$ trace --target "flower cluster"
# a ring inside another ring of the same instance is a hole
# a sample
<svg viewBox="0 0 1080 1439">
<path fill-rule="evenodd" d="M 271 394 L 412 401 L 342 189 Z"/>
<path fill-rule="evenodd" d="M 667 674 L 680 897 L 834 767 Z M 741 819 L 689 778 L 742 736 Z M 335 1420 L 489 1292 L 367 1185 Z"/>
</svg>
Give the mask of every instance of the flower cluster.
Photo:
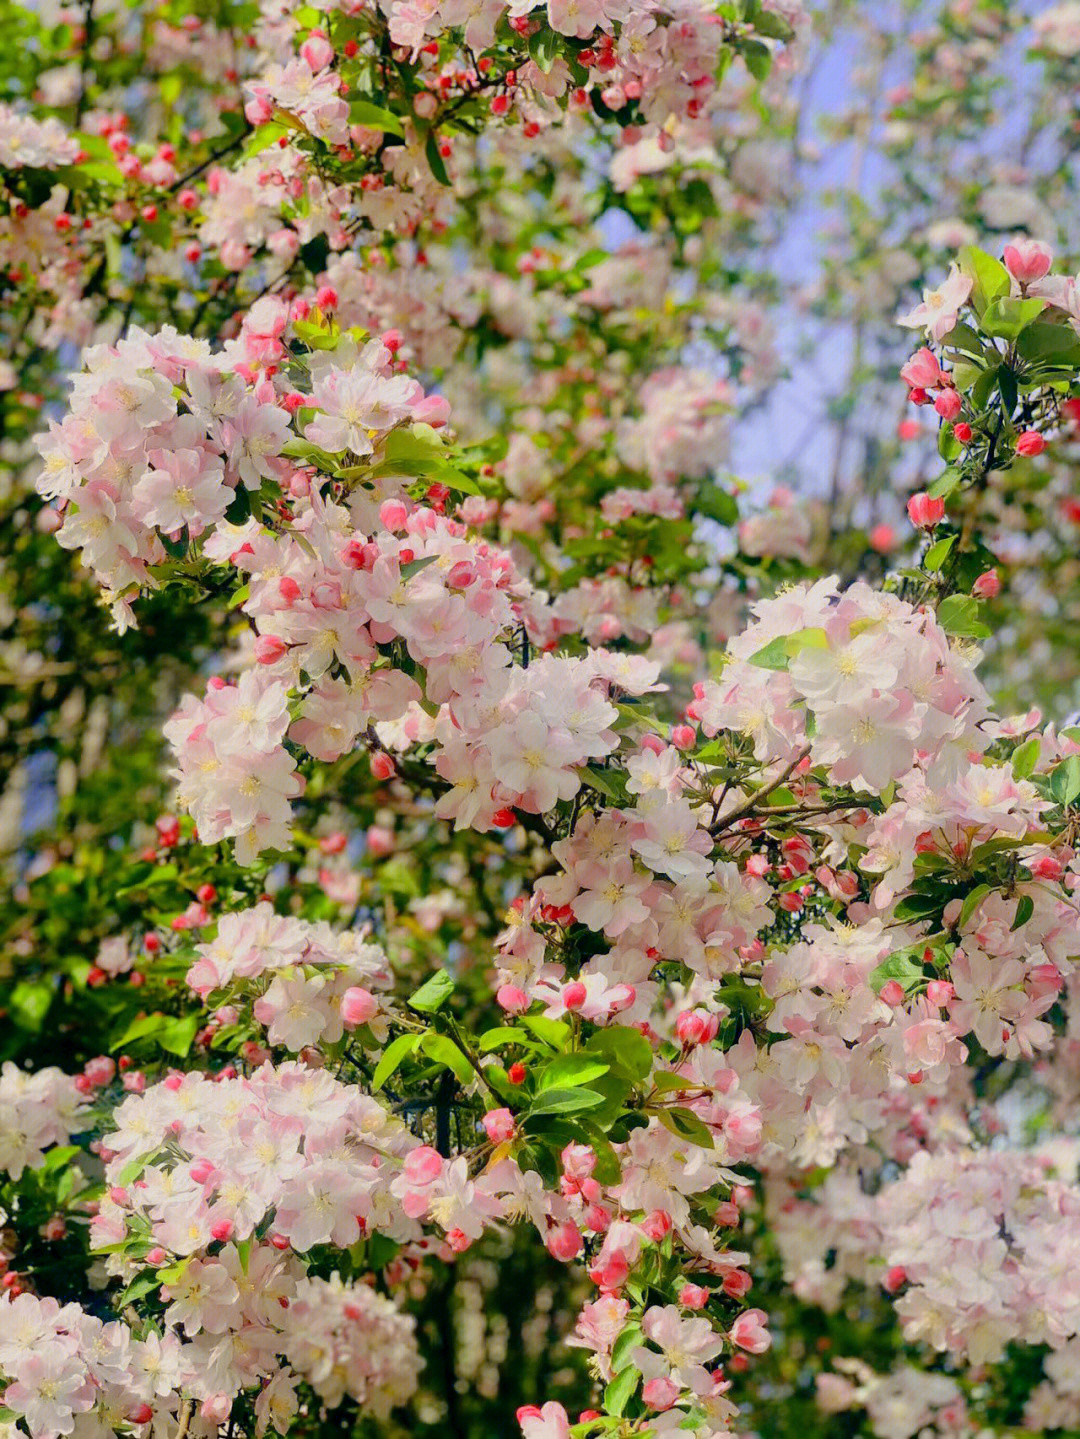
<svg viewBox="0 0 1080 1439">
<path fill-rule="evenodd" d="M 187 983 L 204 1001 L 212 992 L 222 1001 L 213 1018 L 216 1027 L 238 1019 L 237 1001 L 255 996 L 251 1006 L 254 1019 L 266 1029 L 266 1044 L 296 1053 L 318 1043 L 335 1044 L 345 1031 L 366 1023 L 378 1039 L 386 1038 L 387 1012 L 374 991 L 386 991 L 391 979 L 387 958 L 381 947 L 364 941 L 355 931 L 335 932 L 328 923 L 317 924 L 278 916 L 266 901 L 251 909 L 222 915 L 213 941 L 195 946 L 199 958 L 188 971 Z"/>
<path fill-rule="evenodd" d="M 413 1320 L 367 1286 L 344 1283 L 336 1273 L 328 1280 L 302 1276 L 298 1264 L 265 1245 L 252 1250 L 245 1260 L 230 1243 L 210 1262 L 191 1261 L 162 1291 L 168 1300 L 163 1333 L 150 1329 L 141 1337 L 124 1321 L 105 1322 L 77 1306 L 29 1294 L 0 1298 L 0 1373 L 8 1379 L 3 1402 L 34 1439 L 84 1432 L 149 1434 L 151 1425 L 176 1424 L 180 1386 L 201 1402 L 195 1430 L 211 1433 L 227 1420 L 237 1394 L 253 1389 L 258 1430 L 286 1434 L 299 1406 L 298 1385 L 305 1380 L 328 1408 L 337 1409 L 348 1397 L 374 1416 L 384 1416 L 414 1392 L 419 1366 Z"/>
<path fill-rule="evenodd" d="M 85 1107 L 83 1097 L 74 1078 L 51 1066 L 28 1074 L 10 1061 L 0 1066 L 0 1171 L 17 1179 L 25 1168 L 38 1168 L 43 1162 L 45 1151 L 55 1144 L 66 1144 L 71 1134 L 79 1130 Z"/>
</svg>

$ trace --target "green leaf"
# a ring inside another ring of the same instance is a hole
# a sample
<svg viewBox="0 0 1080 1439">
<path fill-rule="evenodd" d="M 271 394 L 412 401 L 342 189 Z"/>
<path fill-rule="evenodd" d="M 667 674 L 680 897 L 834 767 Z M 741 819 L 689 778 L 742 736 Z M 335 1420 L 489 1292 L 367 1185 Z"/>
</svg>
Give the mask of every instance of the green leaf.
<svg viewBox="0 0 1080 1439">
<path fill-rule="evenodd" d="M 956 925 L 958 929 L 963 930 L 983 900 L 991 893 L 991 886 L 985 883 L 977 886 L 966 895 Z"/>
<path fill-rule="evenodd" d="M 1016 346 L 1017 351 L 1026 361 L 1071 369 L 1080 368 L 1080 339 L 1070 326 L 1039 322 L 1029 325 L 1017 339 Z"/>
<path fill-rule="evenodd" d="M 975 637 L 980 638 L 988 636 L 991 632 L 979 619 L 979 603 L 973 596 L 956 594 L 949 596 L 941 602 L 937 610 L 938 622 L 946 633 L 959 637 Z"/>
<path fill-rule="evenodd" d="M 245 1275 L 248 1273 L 250 1256 L 253 1242 L 253 1236 L 249 1235 L 246 1239 L 238 1241 L 235 1244 L 242 1271 Z"/>
<path fill-rule="evenodd" d="M 828 638 L 825 630 L 818 627 L 810 627 L 787 636 L 779 636 L 750 657 L 750 663 L 769 669 L 786 669 L 789 660 L 805 649 L 827 649 L 829 645 Z"/>
<path fill-rule="evenodd" d="M 416 1034 L 403 1034 L 391 1041 L 382 1054 L 373 1073 L 371 1084 L 373 1091 L 379 1090 L 396 1071 L 402 1062 L 417 1049 L 423 1036 Z"/>
<path fill-rule="evenodd" d="M 558 38 L 549 28 L 542 27 L 529 38 L 528 45 L 529 53 L 539 69 L 546 74 L 550 73 L 558 56 L 559 50 L 559 43 Z"/>
<path fill-rule="evenodd" d="M 114 1052 L 140 1039 L 146 1038 L 156 1034 L 163 1029 L 170 1021 L 169 1016 L 158 1013 L 143 1016 L 132 1021 L 120 1037 L 109 1047 Z"/>
<path fill-rule="evenodd" d="M 751 656 L 749 662 L 763 668 L 773 670 L 786 670 L 790 657 L 788 649 L 788 636 L 778 636 Z"/>
<path fill-rule="evenodd" d="M 487 1053 L 504 1045 L 514 1043 L 532 1045 L 533 1042 L 527 1032 L 520 1028 L 513 1026 L 500 1026 L 487 1031 L 479 1037 L 476 1046 L 480 1053 Z"/>
<path fill-rule="evenodd" d="M 945 560 L 952 549 L 957 539 L 957 535 L 948 535 L 937 541 L 927 550 L 922 562 L 924 569 L 931 573 L 940 571 Z"/>
<path fill-rule="evenodd" d="M 668 1071 L 660 1071 L 653 1075 L 653 1085 L 658 1092 L 664 1092 L 681 1091 L 700 1087 L 700 1081 L 693 1078 Z"/>
<path fill-rule="evenodd" d="M 170 1021 L 165 1028 L 156 1036 L 158 1044 L 168 1052 L 180 1057 L 185 1057 L 189 1052 L 201 1020 L 201 1015 L 196 1012 Z"/>
<path fill-rule="evenodd" d="M 434 132 L 429 131 L 425 144 L 425 154 L 432 173 L 439 184 L 449 187 L 451 182 L 442 157 L 439 152 L 438 140 Z"/>
<path fill-rule="evenodd" d="M 424 1036 L 420 1049 L 423 1054 L 450 1069 L 461 1084 L 466 1085 L 474 1078 L 474 1070 L 468 1059 L 448 1036 L 431 1032 Z"/>
<path fill-rule="evenodd" d="M 621 1416 L 635 1391 L 641 1376 L 637 1368 L 628 1363 L 606 1387 L 604 1395 L 604 1408 L 610 1415 Z"/>
<path fill-rule="evenodd" d="M 416 991 L 410 996 L 407 1002 L 411 1008 L 423 1013 L 434 1013 L 445 1003 L 455 988 L 454 979 L 444 970 L 439 970 L 433 975 Z"/>
<path fill-rule="evenodd" d="M 984 342 L 975 329 L 969 325 L 959 321 L 943 338 L 941 342 L 943 347 L 957 350 L 981 358 L 984 352 Z"/>
<path fill-rule="evenodd" d="M 161 1286 L 161 1281 L 158 1273 L 138 1276 L 123 1290 L 115 1302 L 118 1310 L 129 1304 L 134 1303 L 149 1294 L 158 1290 Z"/>
<path fill-rule="evenodd" d="M 999 296 L 1007 295 L 1011 287 L 1011 279 L 1003 264 L 985 251 L 973 246 L 965 246 L 960 251 L 960 264 L 962 271 L 972 277 L 974 283 L 971 299 L 976 311 L 981 314 L 987 305 Z"/>
<path fill-rule="evenodd" d="M 81 1152 L 80 1147 L 67 1145 L 54 1148 L 48 1152 L 40 1168 L 39 1173 L 49 1173 L 60 1168 Z"/>
<path fill-rule="evenodd" d="M 1018 395 L 1017 377 L 1009 366 L 1002 364 L 997 373 L 997 381 L 1002 400 L 1004 412 L 1007 417 L 1011 415 L 1016 406 Z"/>
<path fill-rule="evenodd" d="M 727 526 L 734 525 L 738 519 L 738 507 L 735 498 L 726 490 L 716 484 L 708 484 L 703 487 L 692 504 L 692 508 L 703 515 Z"/>
<path fill-rule="evenodd" d="M 617 771 L 609 773 L 596 766 L 581 766 L 579 773 L 590 786 L 617 804 L 625 803 L 627 796 L 624 785 L 617 782 L 622 780 Z"/>
<path fill-rule="evenodd" d="M 757 80 L 764 81 L 768 76 L 772 67 L 772 51 L 765 43 L 749 40 L 741 45 L 739 51 L 749 73 Z"/>
<path fill-rule="evenodd" d="M 613 1072 L 619 1072 L 632 1081 L 642 1081 L 648 1076 L 652 1068 L 654 1057 L 652 1046 L 641 1032 L 633 1028 L 622 1026 L 610 1026 L 597 1031 L 590 1039 L 584 1052 L 602 1055 L 608 1062 Z"/>
<path fill-rule="evenodd" d="M 433 564 L 437 563 L 440 558 L 437 554 L 418 558 L 408 562 L 400 567 L 401 579 L 407 581 Z"/>
<path fill-rule="evenodd" d="M 584 1088 L 551 1088 L 537 1096 L 529 1111 L 529 1117 L 550 1114 L 561 1114 L 585 1111 L 597 1108 L 604 1103 L 605 1096 L 594 1089 Z"/>
<path fill-rule="evenodd" d="M 657 1116 L 661 1123 L 673 1134 L 701 1148 L 710 1149 L 714 1147 L 713 1135 L 709 1129 L 697 1115 L 685 1108 L 665 1108 L 658 1111 Z"/>
<path fill-rule="evenodd" d="M 1012 757 L 1012 774 L 1015 779 L 1020 780 L 1028 778 L 1034 771 L 1041 753 L 1041 738 L 1037 735 L 1033 735 L 1015 750 Z"/>
<path fill-rule="evenodd" d="M 1045 301 L 1038 299 L 1015 299 L 1005 295 L 992 301 L 987 307 L 982 317 L 982 325 L 989 335 L 1013 341 L 1045 308 Z"/>
<path fill-rule="evenodd" d="M 1019 898 L 1014 919 L 1010 927 L 1010 932 L 1015 932 L 1023 927 L 1030 919 L 1034 911 L 1034 901 L 1030 895 L 1023 895 Z"/>
<path fill-rule="evenodd" d="M 362 99 L 350 100 L 349 113 L 350 124 L 362 126 L 367 129 L 385 132 L 400 137 L 404 137 L 404 125 L 400 118 L 392 112 Z"/>
<path fill-rule="evenodd" d="M 927 492 L 932 498 L 946 498 L 956 490 L 960 484 L 962 477 L 960 472 L 950 467 L 943 472 L 938 478 L 929 485 Z"/>
<path fill-rule="evenodd" d="M 1051 772 L 1049 787 L 1050 797 L 1057 803 L 1063 806 L 1069 806 L 1080 794 L 1080 756 L 1072 755 Z"/>
<path fill-rule="evenodd" d="M 6 1002 L 10 1017 L 21 1029 L 35 1033 L 41 1029 L 51 1005 L 53 990 L 49 980 L 19 980 L 13 988 Z"/>
<path fill-rule="evenodd" d="M 631 1360 L 632 1350 L 644 1344 L 643 1333 L 640 1325 L 636 1323 L 630 1323 L 621 1331 L 616 1339 L 611 1352 L 611 1367 L 614 1374 L 620 1373 Z"/>
<path fill-rule="evenodd" d="M 538 1090 L 542 1092 L 548 1090 L 561 1087 L 571 1087 L 584 1084 L 607 1073 L 610 1067 L 606 1062 L 584 1053 L 559 1056 L 550 1062 L 545 1068 L 538 1081 Z"/>
<path fill-rule="evenodd" d="M 524 1015 L 521 1020 L 522 1024 L 549 1047 L 560 1050 L 564 1047 L 570 1032 L 569 1026 L 563 1022 L 542 1016 L 532 1016 Z"/>
<path fill-rule="evenodd" d="M 868 982 L 875 994 L 879 994 L 887 982 L 894 981 L 900 983 L 906 993 L 927 978 L 923 968 L 912 956 L 910 948 L 895 952 L 871 972 Z"/>
</svg>

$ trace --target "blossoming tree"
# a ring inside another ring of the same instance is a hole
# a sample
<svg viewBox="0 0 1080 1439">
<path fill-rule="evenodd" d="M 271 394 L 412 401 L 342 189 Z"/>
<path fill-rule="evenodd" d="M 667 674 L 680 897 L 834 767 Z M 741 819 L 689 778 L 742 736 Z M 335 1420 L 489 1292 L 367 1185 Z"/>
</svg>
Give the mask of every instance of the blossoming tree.
<svg viewBox="0 0 1080 1439">
<path fill-rule="evenodd" d="M 753 287 L 753 255 L 768 209 L 747 199 L 750 146 L 775 137 L 810 19 L 788 4 L 178 4 L 95 4 L 17 19 L 0 118 L 7 370 L 3 397 L 20 623 L 42 650 L 4 721 L 19 806 L 49 779 L 57 808 L 48 843 L 17 817 L 0 1138 L 5 1230 L 0 1329 L 3 1425 L 18 1436 L 515 1433 L 534 1439 L 665 1433 L 988 1433 L 1077 1427 L 1079 1189 L 1067 1115 L 1075 1086 L 1080 731 L 1032 713 L 1003 717 L 979 671 L 980 643 L 1012 615 L 996 548 L 1002 490 L 1036 495 L 1047 449 L 1065 475 L 1080 403 L 1078 284 L 1037 233 L 962 248 L 890 326 L 915 338 L 893 390 L 935 417 L 939 462 L 906 497 L 905 542 L 786 547 L 739 519 L 738 484 L 722 470 L 731 413 L 759 398 L 777 370 Z M 844 1351 L 817 1358 L 811 1422 L 785 1364 L 839 1311 Z M 637 221 L 632 240 L 612 240 L 616 211 Z M 474 1320 L 485 1339 L 478 1359 L 460 1338 Z M 1053 52 L 1067 16 L 1039 33 Z"/>
</svg>

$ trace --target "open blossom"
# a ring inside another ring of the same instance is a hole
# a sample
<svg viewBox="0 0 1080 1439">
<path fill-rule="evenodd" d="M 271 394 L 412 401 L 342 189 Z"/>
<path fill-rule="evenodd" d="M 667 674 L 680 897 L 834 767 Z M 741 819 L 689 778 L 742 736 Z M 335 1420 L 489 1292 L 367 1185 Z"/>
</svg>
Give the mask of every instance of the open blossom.
<svg viewBox="0 0 1080 1439">
<path fill-rule="evenodd" d="M 924 289 L 922 302 L 910 311 L 897 317 L 897 323 L 908 328 L 923 328 L 932 339 L 940 341 L 955 326 L 961 309 L 970 296 L 973 286 L 971 278 L 963 274 L 954 266 L 946 279 L 937 288 Z"/>
<path fill-rule="evenodd" d="M 8 105 L 3 103 L 0 107 L 0 167 L 11 169 L 26 167 L 54 169 L 58 166 L 72 164 L 80 149 L 77 138 L 68 135 L 60 123 L 51 116 L 41 120 L 28 115 L 21 115 Z"/>
</svg>

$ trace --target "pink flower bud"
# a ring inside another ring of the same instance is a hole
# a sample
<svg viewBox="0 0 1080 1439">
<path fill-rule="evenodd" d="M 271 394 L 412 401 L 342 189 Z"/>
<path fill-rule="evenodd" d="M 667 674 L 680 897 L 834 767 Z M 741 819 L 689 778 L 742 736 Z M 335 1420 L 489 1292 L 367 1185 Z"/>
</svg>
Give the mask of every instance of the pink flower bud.
<svg viewBox="0 0 1080 1439">
<path fill-rule="evenodd" d="M 313 32 L 311 36 L 301 45 L 299 53 L 314 73 L 327 67 L 333 59 L 334 55 L 333 47 L 324 35 L 318 32 Z"/>
<path fill-rule="evenodd" d="M 273 104 L 268 95 L 264 93 L 251 96 L 246 102 L 244 108 L 245 116 L 253 126 L 258 126 L 266 123 L 273 118 Z"/>
<path fill-rule="evenodd" d="M 674 726 L 671 731 L 671 742 L 680 750 L 687 750 L 692 749 L 696 741 L 696 732 L 690 725 L 680 724 Z"/>
<path fill-rule="evenodd" d="M 226 1241 L 231 1237 L 233 1230 L 233 1225 L 231 1220 L 225 1218 L 215 1221 L 211 1226 L 211 1234 L 214 1239 L 220 1241 Z"/>
<path fill-rule="evenodd" d="M 749 1291 L 752 1286 L 752 1279 L 750 1274 L 744 1270 L 737 1269 L 728 1272 L 724 1277 L 722 1284 L 723 1292 L 729 1297 L 739 1299 L 743 1298 Z"/>
<path fill-rule="evenodd" d="M 939 416 L 948 421 L 953 421 L 961 412 L 963 403 L 959 394 L 954 389 L 948 389 L 941 392 L 934 401 L 934 407 Z"/>
<path fill-rule="evenodd" d="M 166 1251 L 161 1246 L 155 1246 L 146 1254 L 146 1262 L 153 1267 L 158 1267 L 166 1263 L 169 1257 Z"/>
<path fill-rule="evenodd" d="M 464 589 L 473 584 L 476 578 L 476 568 L 472 561 L 462 560 L 454 563 L 446 574 L 446 584 L 449 589 Z"/>
<path fill-rule="evenodd" d="M 87 1062 L 84 1068 L 84 1072 L 93 1085 L 100 1087 L 108 1084 L 114 1076 L 116 1071 L 116 1064 L 109 1056 L 101 1056 Z"/>
<path fill-rule="evenodd" d="M 582 1237 L 576 1225 L 570 1219 L 549 1229 L 546 1240 L 546 1246 L 554 1258 L 565 1263 L 574 1260 L 580 1253 L 583 1247 Z"/>
<path fill-rule="evenodd" d="M 370 757 L 370 767 L 372 775 L 380 781 L 385 781 L 391 778 L 395 772 L 395 766 L 393 758 L 384 751 L 376 751 Z"/>
<path fill-rule="evenodd" d="M 939 363 L 932 350 L 924 346 L 915 353 L 907 363 L 900 369 L 900 375 L 911 388 L 929 389 L 937 387 L 941 383 L 942 374 Z"/>
<path fill-rule="evenodd" d="M 1046 448 L 1046 441 L 1038 431 L 1028 430 L 1021 433 L 1016 440 L 1016 454 L 1026 457 L 1033 457 L 1042 453 Z"/>
<path fill-rule="evenodd" d="M 892 526 L 883 523 L 875 526 L 870 532 L 868 538 L 870 547 L 879 553 L 887 554 L 895 547 L 896 537 Z"/>
<path fill-rule="evenodd" d="M 209 1159 L 203 1158 L 192 1163 L 189 1171 L 192 1179 L 197 1184 L 202 1185 L 206 1183 L 215 1172 L 215 1166 Z"/>
<path fill-rule="evenodd" d="M 613 986 L 608 992 L 607 997 L 608 1012 L 612 1015 L 622 1012 L 632 1007 L 636 1001 L 636 988 L 632 985 L 624 983 Z"/>
<path fill-rule="evenodd" d="M 487 1112 L 482 1119 L 482 1124 L 489 1140 L 494 1144 L 499 1144 L 507 1142 L 513 1138 L 515 1131 L 514 1116 L 508 1108 L 500 1108 Z"/>
<path fill-rule="evenodd" d="M 450 415 L 450 402 L 440 395 L 429 395 L 413 408 L 413 416 L 416 421 L 428 424 L 434 428 L 440 428 L 446 424 Z"/>
<path fill-rule="evenodd" d="M 730 1341 L 737 1347 L 753 1354 L 760 1354 L 768 1350 L 772 1342 L 767 1326 L 767 1315 L 760 1309 L 751 1309 L 737 1316 L 729 1332 Z"/>
<path fill-rule="evenodd" d="M 403 1174 L 408 1183 L 415 1186 L 422 1186 L 430 1184 L 443 1172 L 443 1160 L 437 1151 L 429 1146 L 420 1146 L 408 1153 L 403 1166 Z"/>
<path fill-rule="evenodd" d="M 496 994 L 496 1000 L 499 1006 L 508 1013 L 516 1014 L 525 1012 L 530 1006 L 529 996 L 519 987 L 509 984 L 501 985 Z"/>
<path fill-rule="evenodd" d="M 378 1011 L 378 1002 L 373 994 L 364 987 L 354 986 L 347 989 L 342 996 L 340 1012 L 343 1024 L 350 1030 L 368 1022 Z"/>
<path fill-rule="evenodd" d="M 931 980 L 927 986 L 927 999 L 932 1006 L 939 1008 L 946 1006 L 954 996 L 954 987 L 949 981 L 941 980 Z"/>
<path fill-rule="evenodd" d="M 232 1400 L 227 1393 L 216 1393 L 203 1400 L 200 1409 L 200 1413 L 203 1418 L 216 1425 L 224 1424 L 227 1420 L 231 1411 Z"/>
<path fill-rule="evenodd" d="M 580 1010 L 587 1000 L 587 990 L 585 984 L 579 981 L 575 981 L 568 984 L 563 988 L 562 995 L 563 1004 L 568 1011 L 573 1012 Z"/>
<path fill-rule="evenodd" d="M 677 1036 L 685 1046 L 694 1046 L 710 1043 L 716 1036 L 719 1026 L 719 1017 L 701 1009 L 690 1011 L 684 1011 L 677 1018 L 675 1028 Z"/>
<path fill-rule="evenodd" d="M 906 1270 L 901 1266 L 894 1266 L 889 1268 L 882 1282 L 882 1287 L 890 1294 L 896 1293 L 906 1281 Z"/>
<path fill-rule="evenodd" d="M 881 988 L 880 997 L 888 1006 L 895 1007 L 902 1005 L 905 999 L 905 993 L 903 987 L 895 980 L 890 980 Z"/>
<path fill-rule="evenodd" d="M 393 831 L 383 826 L 371 825 L 366 832 L 365 839 L 368 852 L 375 857 L 383 857 L 393 852 L 395 845 L 395 837 Z"/>
<path fill-rule="evenodd" d="M 1014 279 L 1022 285 L 1027 285 L 1044 277 L 1050 269 L 1052 260 L 1052 251 L 1048 245 L 1036 240 L 1024 238 L 1004 247 L 1003 257 L 1006 268 Z"/>
<path fill-rule="evenodd" d="M 1001 580 L 996 570 L 991 569 L 980 575 L 975 581 L 972 587 L 972 593 L 979 598 L 991 599 L 995 597 L 1000 593 L 1002 586 Z"/>
<path fill-rule="evenodd" d="M 710 1296 L 710 1291 L 704 1287 L 690 1283 L 683 1286 L 678 1297 L 680 1306 L 693 1310 L 700 1310 L 707 1304 Z"/>
<path fill-rule="evenodd" d="M 934 498 L 924 492 L 919 492 L 910 498 L 907 505 L 907 512 L 912 524 L 919 528 L 932 528 L 944 517 L 945 503 L 943 498 Z"/>
<path fill-rule="evenodd" d="M 640 1227 L 647 1236 L 655 1242 L 660 1242 L 670 1231 L 672 1227 L 672 1220 L 670 1215 L 665 1211 L 658 1209 L 651 1212 L 642 1222 Z"/>
<path fill-rule="evenodd" d="M 587 1178 L 592 1174 L 597 1162 L 597 1156 L 590 1146 L 579 1143 L 570 1143 L 565 1146 L 560 1156 L 564 1173 L 579 1180 Z"/>
<path fill-rule="evenodd" d="M 1064 864 L 1055 856 L 1047 853 L 1030 863 L 1030 867 L 1032 874 L 1039 878 L 1054 881 L 1060 880 L 1064 872 Z"/>
<path fill-rule="evenodd" d="M 642 1398 L 645 1404 L 654 1411 L 661 1412 L 668 1410 L 674 1405 L 681 1391 L 670 1377 L 657 1377 L 645 1383 L 642 1390 Z"/>
<path fill-rule="evenodd" d="M 408 511 L 403 499 L 387 499 L 382 504 L 379 511 L 381 523 L 388 529 L 394 531 L 404 529 L 408 515 Z"/>
<path fill-rule="evenodd" d="M 261 635 L 255 640 L 254 652 L 257 663 L 265 665 L 271 665 L 277 663 L 287 652 L 288 647 L 284 640 L 276 636 L 270 635 Z"/>
<path fill-rule="evenodd" d="M 600 1255 L 588 1271 L 590 1279 L 604 1293 L 614 1293 L 624 1284 L 629 1274 L 630 1266 L 626 1254 L 621 1250 L 617 1249 L 610 1253 Z"/>
</svg>

